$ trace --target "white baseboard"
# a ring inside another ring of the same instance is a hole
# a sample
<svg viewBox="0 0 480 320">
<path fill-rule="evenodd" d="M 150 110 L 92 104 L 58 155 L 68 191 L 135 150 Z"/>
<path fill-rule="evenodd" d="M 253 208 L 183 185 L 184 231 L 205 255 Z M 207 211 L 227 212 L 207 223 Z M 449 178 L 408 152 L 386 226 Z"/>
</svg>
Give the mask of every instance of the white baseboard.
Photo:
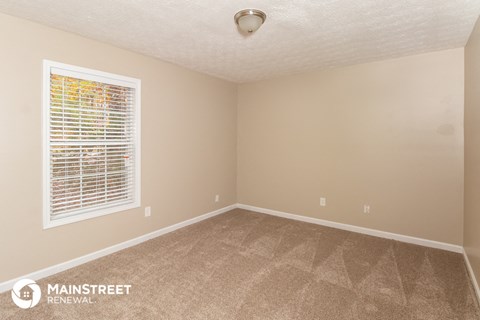
<svg viewBox="0 0 480 320">
<path fill-rule="evenodd" d="M 479 285 L 476 278 L 471 265 L 467 254 L 465 250 L 464 249 L 463 255 L 464 253 L 464 257 L 468 272 L 470 276 L 471 280 L 473 284 L 474 289 L 477 296 L 478 301 L 480 304 L 480 290 Z"/>
<path fill-rule="evenodd" d="M 0 283 L 0 293 L 10 290 L 18 280 L 26 278 L 34 280 L 38 280 L 63 271 L 116 252 L 133 246 L 165 234 L 201 221 L 226 212 L 238 207 L 234 204 L 190 219 L 152 232 L 124 242 L 100 250 L 53 266 L 42 269 L 15 279 L 10 280 Z"/>
<path fill-rule="evenodd" d="M 372 229 L 346 224 L 325 220 L 293 214 L 264 208 L 241 204 L 237 204 L 237 208 L 243 209 L 256 212 L 263 213 L 284 218 L 296 220 L 320 225 L 369 235 L 384 238 L 391 239 L 399 241 L 423 246 L 445 250 L 458 253 L 463 253 L 464 251 L 462 246 L 430 240 L 393 233 Z"/>
<path fill-rule="evenodd" d="M 113 253 L 133 246 L 165 234 L 237 208 L 276 216 L 330 227 L 394 240 L 460 253 L 465 254 L 466 263 L 475 286 L 475 289 L 480 300 L 479 288 L 472 271 L 470 264 L 462 246 L 413 237 L 387 232 L 330 221 L 268 209 L 242 204 L 234 204 L 170 226 L 155 231 L 121 243 L 109 247 L 66 262 L 62 263 L 10 280 L 0 283 L 0 293 L 10 290 L 18 280 L 26 278 L 34 280 L 38 280 Z"/>
</svg>

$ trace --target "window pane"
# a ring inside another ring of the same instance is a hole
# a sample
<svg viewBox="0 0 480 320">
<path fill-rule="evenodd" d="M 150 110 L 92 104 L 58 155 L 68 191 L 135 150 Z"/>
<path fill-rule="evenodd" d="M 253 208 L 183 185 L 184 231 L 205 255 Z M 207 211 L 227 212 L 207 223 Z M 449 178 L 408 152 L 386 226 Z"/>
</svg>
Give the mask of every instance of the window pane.
<svg viewBox="0 0 480 320">
<path fill-rule="evenodd" d="M 110 206 L 117 203 L 122 204 L 134 201 L 135 173 L 135 131 L 134 96 L 136 91 L 132 88 L 60 75 L 50 74 L 49 132 L 50 146 L 50 217 L 53 219 L 81 213 L 87 210 Z"/>
</svg>

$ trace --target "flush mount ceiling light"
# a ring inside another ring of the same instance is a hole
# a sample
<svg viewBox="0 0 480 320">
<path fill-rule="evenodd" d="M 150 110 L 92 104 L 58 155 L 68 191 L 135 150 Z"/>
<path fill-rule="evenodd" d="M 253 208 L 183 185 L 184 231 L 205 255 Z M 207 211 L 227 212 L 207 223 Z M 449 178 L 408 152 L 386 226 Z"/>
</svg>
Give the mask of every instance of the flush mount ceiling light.
<svg viewBox="0 0 480 320">
<path fill-rule="evenodd" d="M 254 9 L 245 9 L 240 11 L 235 14 L 234 19 L 239 28 L 243 31 L 248 33 L 252 33 L 259 29 L 266 19 L 266 14 L 260 10 Z"/>
</svg>

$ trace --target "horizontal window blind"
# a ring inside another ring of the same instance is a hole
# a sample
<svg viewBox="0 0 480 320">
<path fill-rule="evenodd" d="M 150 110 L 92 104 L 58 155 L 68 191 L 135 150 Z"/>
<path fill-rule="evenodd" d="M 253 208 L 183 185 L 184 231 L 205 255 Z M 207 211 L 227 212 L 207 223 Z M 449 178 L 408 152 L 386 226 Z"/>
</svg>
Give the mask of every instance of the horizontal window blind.
<svg viewBox="0 0 480 320">
<path fill-rule="evenodd" d="M 49 218 L 53 220 L 111 207 L 134 203 L 136 194 L 136 135 L 138 128 L 136 128 L 135 87 L 120 85 L 107 80 L 102 83 L 101 77 L 89 78 L 70 72 L 66 75 L 50 70 L 48 123 L 49 187 Z"/>
</svg>

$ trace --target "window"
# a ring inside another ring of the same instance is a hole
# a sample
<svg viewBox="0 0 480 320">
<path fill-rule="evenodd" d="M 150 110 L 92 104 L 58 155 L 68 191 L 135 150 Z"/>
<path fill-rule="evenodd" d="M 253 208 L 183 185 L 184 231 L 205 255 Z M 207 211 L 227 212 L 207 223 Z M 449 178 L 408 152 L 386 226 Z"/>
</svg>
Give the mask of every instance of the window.
<svg viewBox="0 0 480 320">
<path fill-rule="evenodd" d="M 43 99 L 44 133 L 44 229 L 133 208 L 140 206 L 140 80 L 44 60 L 44 95 Z"/>
</svg>

